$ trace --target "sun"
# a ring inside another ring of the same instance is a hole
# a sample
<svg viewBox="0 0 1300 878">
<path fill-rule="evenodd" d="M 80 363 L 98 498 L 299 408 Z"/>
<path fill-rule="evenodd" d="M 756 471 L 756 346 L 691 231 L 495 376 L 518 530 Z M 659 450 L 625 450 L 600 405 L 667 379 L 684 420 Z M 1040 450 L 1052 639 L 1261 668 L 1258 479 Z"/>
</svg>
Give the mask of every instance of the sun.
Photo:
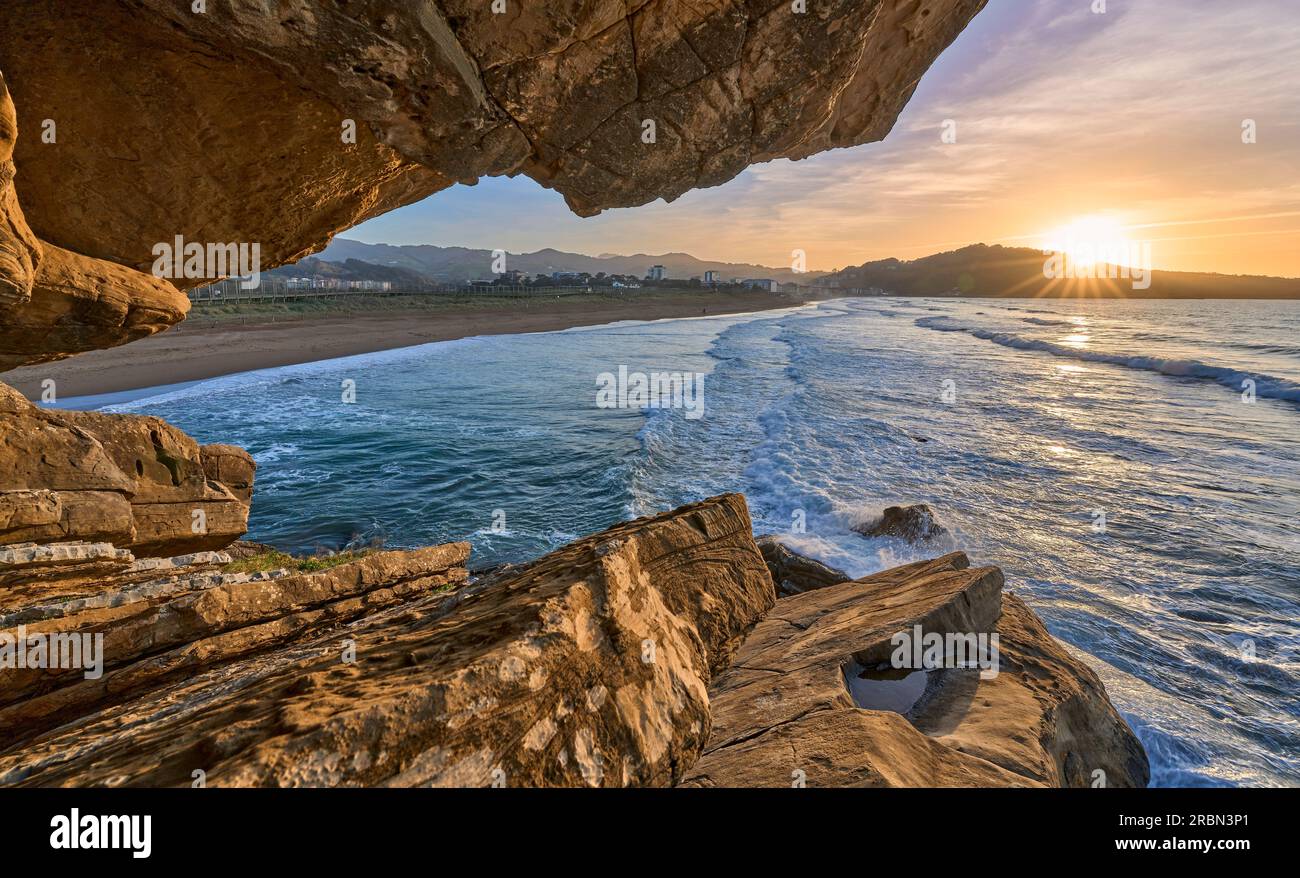
<svg viewBox="0 0 1300 878">
<path fill-rule="evenodd" d="M 1042 241 L 1042 250 L 1069 254 L 1075 265 L 1082 267 L 1091 267 L 1099 263 L 1128 265 L 1133 242 L 1126 236 L 1127 226 L 1113 215 L 1095 214 L 1075 218 L 1068 223 L 1044 235 Z"/>
</svg>

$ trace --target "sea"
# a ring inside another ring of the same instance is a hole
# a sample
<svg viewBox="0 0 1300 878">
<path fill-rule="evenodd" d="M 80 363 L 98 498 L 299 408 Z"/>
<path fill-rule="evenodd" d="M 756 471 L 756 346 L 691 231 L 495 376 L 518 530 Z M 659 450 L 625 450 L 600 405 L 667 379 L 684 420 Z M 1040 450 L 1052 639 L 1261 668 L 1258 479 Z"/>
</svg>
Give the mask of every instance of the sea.
<svg viewBox="0 0 1300 878">
<path fill-rule="evenodd" d="M 746 494 L 757 533 L 779 533 L 793 548 L 857 575 L 960 548 L 977 564 L 996 564 L 1057 638 L 1097 672 L 1151 756 L 1154 786 L 1300 786 L 1300 305 L 1294 302 L 884 298 L 839 299 L 781 311 L 618 324 L 543 333 L 478 337 L 242 374 L 120 398 L 107 409 L 160 415 L 205 442 L 239 443 L 259 462 L 249 538 L 301 553 L 373 545 L 398 548 L 469 539 L 475 567 L 524 561 L 617 522 L 726 492 Z M 928 503 L 946 533 L 923 545 L 855 533 L 890 504 Z M 689 381 L 688 393 L 637 396 L 638 375 L 662 391 L 654 373 Z"/>
</svg>

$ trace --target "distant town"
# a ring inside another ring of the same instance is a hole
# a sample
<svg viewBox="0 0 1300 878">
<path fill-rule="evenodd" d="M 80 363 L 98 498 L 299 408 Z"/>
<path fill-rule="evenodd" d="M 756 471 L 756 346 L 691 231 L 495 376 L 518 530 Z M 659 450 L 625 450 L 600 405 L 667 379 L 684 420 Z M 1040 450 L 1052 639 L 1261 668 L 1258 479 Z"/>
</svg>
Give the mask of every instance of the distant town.
<svg viewBox="0 0 1300 878">
<path fill-rule="evenodd" d="M 338 263 L 309 258 L 297 264 L 273 269 L 263 273 L 255 290 L 240 289 L 241 278 L 230 278 L 189 291 L 193 301 L 206 301 L 259 298 L 270 295 L 307 296 L 320 295 L 472 292 L 518 294 L 589 291 L 613 293 L 660 289 L 714 289 L 734 292 L 747 290 L 769 293 L 806 293 L 813 289 L 837 289 L 839 284 L 812 280 L 810 285 L 782 281 L 769 277 L 729 276 L 713 269 L 688 277 L 673 277 L 663 263 L 650 265 L 640 277 L 628 274 L 563 270 L 530 274 L 512 269 L 491 276 L 454 283 L 443 282 L 409 269 L 377 265 L 352 258 Z M 844 294 L 871 294 L 866 290 L 843 290 Z"/>
<path fill-rule="evenodd" d="M 263 272 L 254 289 L 241 289 L 242 278 L 233 278 L 189 291 L 192 302 L 252 302 L 287 299 L 317 299 L 355 295 L 377 297 L 435 294 L 484 294 L 496 297 L 616 296 L 659 291 L 699 290 L 732 294 L 783 295 L 807 299 L 868 296 L 995 297 L 999 296 L 1300 299 L 1300 279 L 1153 270 L 1147 290 L 1114 279 L 1116 266 L 1097 266 L 1096 277 L 1056 278 L 1046 273 L 1041 249 L 979 244 L 905 261 L 894 258 L 879 259 L 831 272 L 808 272 L 738 263 L 706 263 L 686 253 L 595 257 L 550 250 L 529 254 L 508 254 L 514 269 L 484 276 L 493 258 L 492 251 L 420 246 L 369 245 L 340 238 L 321 255 Z"/>
<path fill-rule="evenodd" d="M 503 272 L 491 278 L 470 280 L 458 287 L 483 288 L 529 286 L 541 288 L 559 286 L 607 287 L 617 289 L 639 289 L 644 286 L 703 287 L 727 286 L 757 289 L 770 292 L 780 291 L 783 286 L 794 292 L 800 288 L 797 284 L 782 284 L 770 278 L 723 278 L 720 272 L 712 271 L 686 279 L 676 279 L 668 276 L 663 265 L 654 265 L 640 278 L 628 275 L 569 271 L 557 271 L 547 274 L 539 273 L 531 276 L 514 270 Z M 277 278 L 287 289 L 313 289 L 371 291 L 387 291 L 403 285 L 394 281 L 366 280 L 348 280 L 337 277 L 316 275 L 296 275 Z"/>
</svg>

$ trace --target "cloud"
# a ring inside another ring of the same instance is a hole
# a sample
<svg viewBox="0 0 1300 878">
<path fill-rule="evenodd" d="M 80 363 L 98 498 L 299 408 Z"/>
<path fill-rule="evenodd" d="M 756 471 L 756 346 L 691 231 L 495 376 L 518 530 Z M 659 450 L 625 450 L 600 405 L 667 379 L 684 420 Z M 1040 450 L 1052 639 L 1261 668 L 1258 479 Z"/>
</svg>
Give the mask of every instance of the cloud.
<svg viewBox="0 0 1300 878">
<path fill-rule="evenodd" d="M 494 191 L 470 222 L 425 207 L 426 241 L 488 245 L 487 234 L 511 251 L 553 246 L 590 252 L 689 250 L 705 257 L 783 264 L 793 246 L 808 250 L 811 267 L 826 268 L 894 254 L 918 256 L 933 242 L 1018 241 L 1081 212 L 1116 211 L 1131 225 L 1198 222 L 1197 239 L 1208 242 L 1219 232 L 1211 218 L 1300 208 L 1294 169 L 1300 145 L 1300 97 L 1291 67 L 1300 53 L 1300 28 L 1291 27 L 1294 0 L 1108 1 L 1106 14 L 1093 14 L 1091 0 L 993 0 L 928 73 L 885 142 L 835 151 L 796 162 L 782 160 L 754 167 L 723 187 L 689 193 L 676 203 L 613 211 L 585 221 L 568 215 L 557 197 L 521 179 Z M 1227 266 L 1223 270 L 1300 274 L 1300 255 L 1287 265 Z M 1162 248 L 1168 259 L 1213 259 L 1212 249 L 1200 244 L 1196 251 Z M 1257 120 L 1258 143 L 1241 143 L 1243 119 Z M 946 118 L 956 121 L 957 143 L 941 143 L 940 128 Z M 1282 227 L 1257 227 L 1221 229 L 1225 238 Z M 1237 246 L 1225 243 L 1222 259 L 1245 258 Z M 519 193 L 524 193 L 528 217 L 521 217 Z M 461 235 L 456 241 L 436 241 L 438 234 Z"/>
</svg>

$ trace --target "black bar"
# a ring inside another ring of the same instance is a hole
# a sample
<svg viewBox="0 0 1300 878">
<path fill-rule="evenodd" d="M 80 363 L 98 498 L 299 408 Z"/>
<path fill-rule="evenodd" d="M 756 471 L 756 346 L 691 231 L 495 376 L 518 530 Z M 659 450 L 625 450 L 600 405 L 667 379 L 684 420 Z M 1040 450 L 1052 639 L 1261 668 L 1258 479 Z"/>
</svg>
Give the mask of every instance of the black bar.
<svg viewBox="0 0 1300 878">
<path fill-rule="evenodd" d="M 378 858 L 434 871 L 523 866 L 552 871 L 584 864 L 607 871 L 643 871 L 650 868 L 697 869 L 714 860 L 734 869 L 747 862 L 768 874 L 779 860 L 824 869 L 840 857 L 855 860 L 864 873 L 892 863 L 922 870 L 949 863 L 970 868 L 995 868 L 1008 862 L 1033 862 L 1046 869 L 1071 871 L 1099 859 L 1185 865 L 1192 861 L 1228 868 L 1260 854 L 1279 863 L 1294 850 L 1296 790 L 829 790 L 807 789 L 749 790 L 252 790 L 182 789 L 174 790 L 2 790 L 6 854 L 63 865 L 102 863 L 128 869 L 160 862 L 205 870 L 226 865 L 317 864 L 334 870 L 352 862 L 374 866 Z M 80 815 L 150 815 L 149 858 L 135 858 L 128 846 L 110 850 L 52 849 L 52 820 L 71 817 L 74 807 Z M 1155 845 L 1155 850 L 1119 850 L 1133 840 Z M 1186 841 L 1210 842 L 1209 850 L 1188 849 Z M 1240 843 L 1247 849 L 1223 849 L 1221 843 Z M 1170 840 L 1183 840 L 1182 849 L 1164 847 Z"/>
</svg>

